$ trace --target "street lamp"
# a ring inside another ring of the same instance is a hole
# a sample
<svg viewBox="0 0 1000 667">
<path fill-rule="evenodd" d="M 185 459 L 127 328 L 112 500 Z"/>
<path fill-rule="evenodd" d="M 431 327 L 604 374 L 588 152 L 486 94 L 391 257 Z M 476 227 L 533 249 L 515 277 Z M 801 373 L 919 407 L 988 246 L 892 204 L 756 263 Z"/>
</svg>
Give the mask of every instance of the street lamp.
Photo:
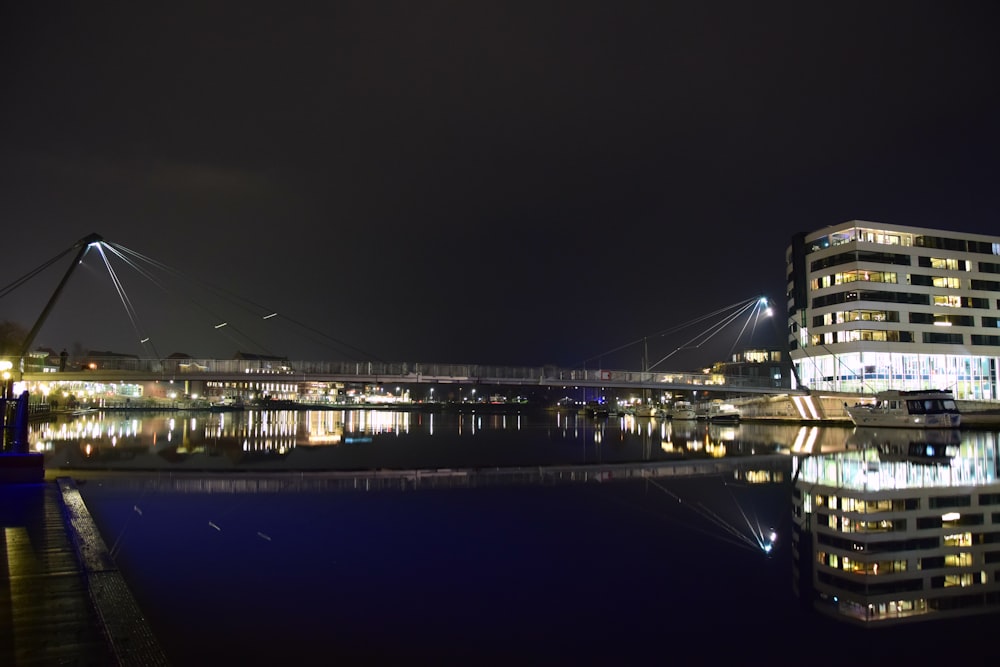
<svg viewBox="0 0 1000 667">
<path fill-rule="evenodd" d="M 3 385 L 3 398 L 10 398 L 10 387 L 11 374 L 10 372 L 13 367 L 12 361 L 6 360 L 0 360 L 0 371 L 2 371 Z"/>
</svg>

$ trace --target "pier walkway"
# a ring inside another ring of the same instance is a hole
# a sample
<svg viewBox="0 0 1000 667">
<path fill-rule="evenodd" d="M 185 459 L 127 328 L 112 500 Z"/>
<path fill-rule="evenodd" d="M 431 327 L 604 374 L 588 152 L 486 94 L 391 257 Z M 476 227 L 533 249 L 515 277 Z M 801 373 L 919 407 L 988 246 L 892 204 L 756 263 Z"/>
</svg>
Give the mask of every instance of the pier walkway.
<svg viewBox="0 0 1000 667">
<path fill-rule="evenodd" d="M 0 483 L 0 558 L 4 565 L 0 572 L 0 664 L 18 667 L 33 665 L 127 666 L 140 665 L 155 667 L 169 664 L 108 552 L 72 480 L 63 478 L 35 483 Z"/>
</svg>

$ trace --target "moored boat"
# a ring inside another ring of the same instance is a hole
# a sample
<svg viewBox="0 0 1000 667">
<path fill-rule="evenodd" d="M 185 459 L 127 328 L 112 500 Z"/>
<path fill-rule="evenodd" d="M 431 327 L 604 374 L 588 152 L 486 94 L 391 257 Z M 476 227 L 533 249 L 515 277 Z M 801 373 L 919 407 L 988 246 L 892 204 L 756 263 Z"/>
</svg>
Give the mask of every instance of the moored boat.
<svg viewBox="0 0 1000 667">
<path fill-rule="evenodd" d="M 961 420 L 960 412 L 952 392 L 947 390 L 920 390 L 914 391 L 888 390 L 877 394 L 874 404 L 858 404 L 844 407 L 855 426 L 876 427 L 959 428 Z"/>
<path fill-rule="evenodd" d="M 214 403 L 209 406 L 209 411 L 214 412 L 242 411 L 246 407 L 242 399 L 238 397 L 227 396 Z"/>
<path fill-rule="evenodd" d="M 635 416 L 640 417 L 663 417 L 665 414 L 663 410 L 658 406 L 654 405 L 640 405 L 635 407 L 634 412 Z"/>
<path fill-rule="evenodd" d="M 736 422 L 740 421 L 741 415 L 740 410 L 730 403 L 725 403 L 720 400 L 715 400 L 704 406 L 704 412 L 697 412 L 697 418 L 720 422 Z"/>
<path fill-rule="evenodd" d="M 697 418 L 697 414 L 691 403 L 686 401 L 675 401 L 672 405 L 669 413 L 671 418 L 675 420 L 694 420 Z"/>
</svg>

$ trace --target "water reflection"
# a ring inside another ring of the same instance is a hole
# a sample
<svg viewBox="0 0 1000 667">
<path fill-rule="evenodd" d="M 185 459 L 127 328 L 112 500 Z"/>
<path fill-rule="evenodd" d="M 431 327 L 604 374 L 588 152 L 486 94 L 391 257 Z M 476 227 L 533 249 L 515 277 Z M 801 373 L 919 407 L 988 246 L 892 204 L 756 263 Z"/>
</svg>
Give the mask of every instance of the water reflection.
<svg viewBox="0 0 1000 667">
<path fill-rule="evenodd" d="M 703 461 L 786 454 L 788 465 L 755 465 L 725 468 L 730 483 L 779 486 L 790 480 L 796 593 L 833 618 L 867 624 L 943 618 L 1000 609 L 1000 485 L 997 480 L 997 432 L 980 431 L 848 428 L 766 423 L 720 424 L 625 417 L 600 421 L 573 413 L 470 414 L 422 413 L 389 410 L 279 411 L 209 413 L 91 413 L 31 426 L 30 443 L 46 455 L 49 469 L 356 471 L 482 469 L 624 463 Z M 732 536 L 750 525 L 737 515 L 724 518 L 717 508 L 700 518 L 713 519 Z M 749 534 L 756 548 L 766 548 L 765 526 L 755 525 Z M 568 472 L 568 479 L 617 479 L 604 469 L 590 477 Z M 659 480 L 646 482 L 669 495 L 677 490 Z M 692 468 L 690 474 L 721 474 L 718 468 Z M 421 483 L 445 485 L 448 480 L 424 477 Z M 638 476 L 655 477 L 648 468 Z"/>
<path fill-rule="evenodd" d="M 859 645 L 870 660 L 924 657 L 921 625 L 871 633 L 851 626 L 877 627 L 992 610 L 998 599 L 1000 512 L 996 433 L 886 431 L 747 422 L 735 426 L 629 418 L 598 420 L 567 413 L 474 414 L 320 411 L 267 413 L 104 415 L 103 419 L 39 425 L 32 436 L 55 464 L 78 468 L 264 470 L 261 475 L 72 473 L 83 481 L 80 491 L 131 586 L 141 593 L 154 630 L 169 641 L 175 664 L 286 662 L 331 664 L 334 649 L 365 665 L 433 655 L 439 665 L 442 647 L 468 650 L 456 664 L 480 662 L 485 645 L 508 665 L 532 654 L 559 663 L 639 664 L 663 648 L 663 628 L 722 660 L 741 660 L 764 639 L 781 643 L 787 656 L 815 655 L 817 638 L 837 637 L 822 648 L 827 663 L 857 661 Z M 459 484 L 442 467 L 527 466 L 500 484 Z M 244 642 L 248 619 L 264 619 L 281 642 Z M 611 461 L 631 463 L 622 469 L 670 472 L 605 483 Z M 281 470 L 348 470 L 344 475 L 270 474 Z M 574 484 L 555 485 L 542 471 L 567 470 Z M 580 628 L 599 628 L 603 644 L 580 640 Z M 403 647 L 406 656 L 372 654 L 372 646 Z M 399 467 L 381 486 L 374 470 Z M 720 609 L 727 620 L 724 642 L 718 642 Z M 213 623 L 190 623 L 193 608 Z M 946 621 L 935 626 L 944 636 L 957 630 Z M 801 599 L 823 612 L 802 614 Z M 372 628 L 396 641 L 373 641 Z M 968 616 L 957 631 L 973 635 Z M 338 640 L 331 650 L 329 627 L 338 629 Z M 435 468 L 422 478 L 411 469 Z"/>
<path fill-rule="evenodd" d="M 885 625 L 917 620 L 939 619 L 1000 611 L 1000 486 L 997 479 L 997 433 L 904 429 L 857 429 L 850 435 L 842 451 L 794 458 L 793 508 L 796 580 L 799 595 L 820 611 L 835 618 L 864 625 Z"/>
<path fill-rule="evenodd" d="M 173 468 L 300 470 L 361 470 L 414 468 L 522 466 L 719 459 L 789 451 L 789 445 L 803 429 L 789 424 L 724 425 L 704 422 L 663 420 L 626 416 L 602 421 L 573 413 L 549 412 L 451 414 L 384 410 L 267 411 L 199 412 L 94 412 L 31 425 L 30 445 L 45 454 L 48 468 Z M 831 426 L 819 440 L 833 439 L 842 446 L 848 430 Z"/>
</svg>

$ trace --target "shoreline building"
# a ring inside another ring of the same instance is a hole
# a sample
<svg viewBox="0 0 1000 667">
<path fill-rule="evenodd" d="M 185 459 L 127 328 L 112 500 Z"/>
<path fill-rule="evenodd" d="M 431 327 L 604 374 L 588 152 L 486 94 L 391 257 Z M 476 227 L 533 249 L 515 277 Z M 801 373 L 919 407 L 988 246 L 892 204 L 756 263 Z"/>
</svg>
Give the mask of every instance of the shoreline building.
<svg viewBox="0 0 1000 667">
<path fill-rule="evenodd" d="M 823 391 L 872 394 L 889 389 L 950 389 L 959 400 L 997 400 L 1000 396 L 997 373 L 1000 359 L 1000 237 L 853 220 L 795 236 L 786 250 L 787 301 L 789 352 L 793 369 L 793 385 Z"/>
</svg>

